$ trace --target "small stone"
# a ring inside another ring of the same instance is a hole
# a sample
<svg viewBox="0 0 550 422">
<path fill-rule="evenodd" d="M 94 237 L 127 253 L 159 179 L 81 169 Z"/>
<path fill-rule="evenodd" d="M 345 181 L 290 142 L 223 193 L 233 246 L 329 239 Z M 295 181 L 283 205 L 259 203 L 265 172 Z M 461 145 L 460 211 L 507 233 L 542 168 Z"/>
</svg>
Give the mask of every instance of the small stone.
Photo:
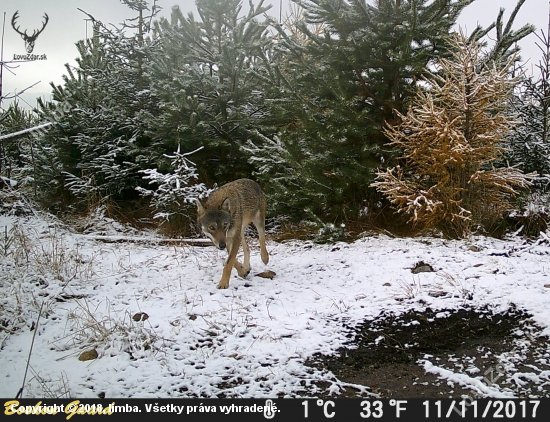
<svg viewBox="0 0 550 422">
<path fill-rule="evenodd" d="M 276 273 L 270 270 L 268 271 L 267 271 L 256 274 L 256 276 L 263 278 L 269 279 L 273 279 L 275 277 Z"/>
<path fill-rule="evenodd" d="M 148 314 L 142 312 L 138 312 L 140 313 L 136 313 L 133 317 L 133 320 L 137 322 L 140 321 L 144 321 L 148 319 L 149 318 Z"/>
<path fill-rule="evenodd" d="M 98 358 L 98 354 L 96 350 L 95 349 L 91 349 L 93 350 L 86 351 L 81 354 L 78 359 L 81 361 L 86 361 L 93 360 Z"/>
<path fill-rule="evenodd" d="M 423 261 L 419 261 L 411 270 L 411 271 L 413 274 L 417 274 L 423 272 L 434 272 L 434 270 L 430 265 L 423 262 Z"/>
</svg>

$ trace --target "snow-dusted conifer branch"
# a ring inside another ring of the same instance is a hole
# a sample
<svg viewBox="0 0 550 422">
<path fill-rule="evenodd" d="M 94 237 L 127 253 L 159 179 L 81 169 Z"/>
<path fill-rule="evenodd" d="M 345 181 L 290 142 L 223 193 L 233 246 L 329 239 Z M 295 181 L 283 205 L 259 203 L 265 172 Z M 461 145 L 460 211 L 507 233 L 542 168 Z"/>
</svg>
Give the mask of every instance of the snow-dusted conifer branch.
<svg viewBox="0 0 550 422">
<path fill-rule="evenodd" d="M 173 155 L 163 155 L 171 160 L 171 166 L 174 171 L 171 173 L 162 174 L 156 169 L 147 169 L 139 171 L 144 174 L 143 179 L 149 180 L 149 185 L 156 185 L 156 190 L 148 189 L 141 187 L 136 188 L 142 196 L 151 197 L 151 205 L 156 211 L 154 218 L 167 220 L 174 214 L 181 213 L 184 205 L 203 195 L 207 192 L 206 186 L 202 183 L 196 183 L 198 176 L 197 170 L 194 163 L 187 158 L 187 157 L 200 150 L 202 147 L 187 153 L 181 153 L 179 144 L 178 149 Z"/>
</svg>

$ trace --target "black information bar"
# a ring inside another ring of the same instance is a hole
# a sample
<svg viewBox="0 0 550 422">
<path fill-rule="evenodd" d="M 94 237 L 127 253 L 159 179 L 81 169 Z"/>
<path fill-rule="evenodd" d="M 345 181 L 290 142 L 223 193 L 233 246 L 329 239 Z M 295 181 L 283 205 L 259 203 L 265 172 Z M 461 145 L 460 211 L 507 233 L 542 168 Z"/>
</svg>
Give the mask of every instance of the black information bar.
<svg viewBox="0 0 550 422">
<path fill-rule="evenodd" d="M 240 422 L 268 420 L 281 421 L 343 421 L 348 422 L 369 420 L 378 421 L 400 421 L 404 420 L 427 421 L 450 420 L 484 421 L 497 420 L 547 421 L 550 414 L 550 400 L 546 398 L 538 399 L 511 399 L 505 398 L 483 399 L 348 399 L 324 399 L 306 398 L 274 399 L 21 399 L 2 399 L 1 420 L 17 422 L 21 417 L 40 416 L 40 420 L 69 420 L 76 422 L 83 418 L 100 421 L 104 417 L 109 417 L 109 422 L 135 416 L 158 417 L 160 421 L 204 421 L 206 417 L 215 417 L 215 421 L 236 420 Z"/>
</svg>

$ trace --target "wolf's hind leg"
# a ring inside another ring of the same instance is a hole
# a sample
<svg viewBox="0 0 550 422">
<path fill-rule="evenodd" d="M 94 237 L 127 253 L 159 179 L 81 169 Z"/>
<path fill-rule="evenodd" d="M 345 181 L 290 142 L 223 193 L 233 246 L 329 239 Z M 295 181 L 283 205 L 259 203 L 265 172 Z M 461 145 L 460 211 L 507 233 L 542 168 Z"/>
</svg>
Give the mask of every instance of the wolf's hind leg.
<svg viewBox="0 0 550 422">
<path fill-rule="evenodd" d="M 253 223 L 256 227 L 259 236 L 259 240 L 261 252 L 261 258 L 264 264 L 268 264 L 269 260 L 269 255 L 266 247 L 265 228 L 265 213 L 259 211 L 254 218 Z"/>
<path fill-rule="evenodd" d="M 244 232 L 243 230 L 242 236 L 241 243 L 243 247 L 244 257 L 243 267 L 246 272 L 245 278 L 248 273 L 249 275 L 251 269 L 250 260 L 250 250 L 246 241 Z"/>
</svg>

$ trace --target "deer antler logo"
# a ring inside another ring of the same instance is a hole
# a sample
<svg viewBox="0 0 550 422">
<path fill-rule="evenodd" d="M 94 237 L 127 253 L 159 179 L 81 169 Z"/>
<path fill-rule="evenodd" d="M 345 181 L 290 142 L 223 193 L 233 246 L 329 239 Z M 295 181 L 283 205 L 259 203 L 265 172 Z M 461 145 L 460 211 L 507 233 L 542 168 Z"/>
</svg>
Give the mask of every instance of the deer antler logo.
<svg viewBox="0 0 550 422">
<path fill-rule="evenodd" d="M 34 48 L 35 42 L 38 36 L 44 29 L 49 21 L 49 17 L 45 12 L 44 16 L 45 20 L 41 29 L 39 30 L 34 30 L 32 35 L 28 35 L 26 29 L 24 33 L 19 30 L 19 26 L 16 28 L 16 21 L 20 12 L 16 11 L 13 16 L 11 22 L 13 27 L 16 32 L 20 34 L 23 39 L 25 43 L 25 46 L 27 53 L 31 54 Z"/>
</svg>

